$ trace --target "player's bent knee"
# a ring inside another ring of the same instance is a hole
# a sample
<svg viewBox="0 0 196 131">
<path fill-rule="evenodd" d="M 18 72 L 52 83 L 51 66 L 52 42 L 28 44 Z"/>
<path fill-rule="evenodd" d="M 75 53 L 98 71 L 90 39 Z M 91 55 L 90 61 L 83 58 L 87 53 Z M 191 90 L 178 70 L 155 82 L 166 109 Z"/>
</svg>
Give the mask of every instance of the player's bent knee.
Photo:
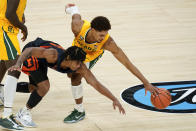
<svg viewBox="0 0 196 131">
<path fill-rule="evenodd" d="M 46 95 L 50 88 L 50 86 L 48 82 L 42 82 L 44 83 L 39 83 L 38 85 L 38 89 L 37 90 L 40 96 L 42 96 L 42 97 Z"/>
<path fill-rule="evenodd" d="M 40 96 L 44 97 L 47 93 L 49 91 L 49 87 L 41 87 L 37 89 L 38 92 Z"/>
<path fill-rule="evenodd" d="M 82 76 L 79 74 L 72 74 L 71 79 L 72 86 L 73 84 L 74 86 L 77 85 L 81 84 L 81 82 Z"/>
</svg>

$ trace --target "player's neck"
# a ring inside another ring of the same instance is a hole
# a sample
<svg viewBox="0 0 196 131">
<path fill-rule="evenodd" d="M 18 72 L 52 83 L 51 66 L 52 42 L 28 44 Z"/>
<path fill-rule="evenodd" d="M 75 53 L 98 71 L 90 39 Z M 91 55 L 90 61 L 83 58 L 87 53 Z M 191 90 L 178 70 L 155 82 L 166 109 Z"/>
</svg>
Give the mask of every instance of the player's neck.
<svg viewBox="0 0 196 131">
<path fill-rule="evenodd" d="M 96 43 L 97 42 L 92 33 L 92 32 L 91 28 L 90 30 L 87 34 L 85 40 L 86 42 L 91 43 Z"/>
</svg>

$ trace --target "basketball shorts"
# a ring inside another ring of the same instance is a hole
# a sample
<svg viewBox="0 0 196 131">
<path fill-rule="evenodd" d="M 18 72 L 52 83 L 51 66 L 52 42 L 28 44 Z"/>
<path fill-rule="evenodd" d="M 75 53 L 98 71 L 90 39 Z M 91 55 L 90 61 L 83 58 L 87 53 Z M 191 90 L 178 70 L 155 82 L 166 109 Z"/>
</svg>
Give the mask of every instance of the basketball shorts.
<svg viewBox="0 0 196 131">
<path fill-rule="evenodd" d="M 47 71 L 48 73 L 48 67 L 45 60 L 43 59 L 36 59 L 38 58 L 31 56 L 33 57 L 29 57 L 25 62 L 23 62 L 22 70 L 25 74 L 29 75 L 29 80 L 30 84 L 37 86 L 37 84 L 43 81 L 48 80 Z"/>
<path fill-rule="evenodd" d="M 103 53 L 98 56 L 98 57 L 93 60 L 89 62 L 85 63 L 88 69 L 91 69 L 97 62 L 102 56 L 104 52 Z"/>
<path fill-rule="evenodd" d="M 0 60 L 12 60 L 16 59 L 17 55 L 20 55 L 21 51 L 20 53 L 20 47 L 19 42 L 17 37 L 17 33 L 15 33 L 15 29 L 11 26 L 0 26 Z M 9 29 L 4 29 L 4 28 L 8 28 Z"/>
</svg>

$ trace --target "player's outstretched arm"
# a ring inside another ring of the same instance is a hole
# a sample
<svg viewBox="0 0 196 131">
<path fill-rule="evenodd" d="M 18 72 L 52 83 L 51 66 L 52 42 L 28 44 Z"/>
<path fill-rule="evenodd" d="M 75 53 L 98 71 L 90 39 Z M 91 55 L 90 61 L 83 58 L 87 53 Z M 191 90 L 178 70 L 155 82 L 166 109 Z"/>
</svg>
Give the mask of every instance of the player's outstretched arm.
<svg viewBox="0 0 196 131">
<path fill-rule="evenodd" d="M 150 91 L 151 93 L 156 95 L 157 93 L 158 95 L 158 88 L 157 88 L 153 86 L 148 81 L 143 75 L 137 68 L 138 67 L 134 66 L 126 55 L 120 47 L 118 47 L 114 40 L 110 37 L 106 43 L 105 43 L 103 48 L 106 50 L 110 51 L 118 61 L 122 64 L 133 74 L 144 84 L 145 88 L 146 91 Z"/>
<path fill-rule="evenodd" d="M 117 106 L 118 108 L 120 113 L 125 114 L 125 110 L 124 109 L 116 97 L 105 87 L 98 81 L 89 69 L 87 69 L 87 67 L 82 63 L 81 67 L 78 71 L 78 73 L 79 73 L 84 77 L 88 84 L 89 84 L 94 87 L 97 91 L 108 98 L 113 101 L 113 107 L 115 110 Z"/>
<path fill-rule="evenodd" d="M 8 70 L 13 71 L 11 70 L 16 70 L 21 71 L 20 66 L 21 68 L 22 63 L 26 60 L 31 56 L 33 56 L 39 58 L 47 58 L 45 59 L 49 62 L 55 62 L 57 58 L 57 54 L 58 55 L 56 50 L 54 49 L 46 49 L 39 47 L 29 47 L 31 48 L 26 48 L 22 53 L 18 59 L 15 65 L 9 68 L 11 69 Z"/>
<path fill-rule="evenodd" d="M 83 19 L 82 21 L 81 17 L 78 7 L 74 4 L 67 4 L 65 8 L 65 11 L 66 13 L 71 15 L 72 17 L 72 21 L 71 26 L 73 34 L 74 32 L 75 37 L 79 34 L 83 24 Z"/>
</svg>

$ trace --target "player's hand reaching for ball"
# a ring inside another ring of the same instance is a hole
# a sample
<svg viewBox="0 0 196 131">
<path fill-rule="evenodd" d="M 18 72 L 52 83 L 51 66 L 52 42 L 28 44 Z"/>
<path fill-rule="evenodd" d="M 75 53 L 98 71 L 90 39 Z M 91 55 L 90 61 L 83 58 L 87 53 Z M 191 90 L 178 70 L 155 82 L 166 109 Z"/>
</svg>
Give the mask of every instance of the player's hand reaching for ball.
<svg viewBox="0 0 196 131">
<path fill-rule="evenodd" d="M 120 113 L 125 114 L 125 110 L 124 109 L 118 100 L 117 99 L 113 101 L 113 107 L 115 111 L 116 107 L 118 107 Z"/>
<path fill-rule="evenodd" d="M 153 96 L 154 94 L 154 96 L 159 94 L 159 92 L 158 88 L 149 83 L 150 84 L 144 85 L 145 89 L 145 96 L 147 93 L 147 91 L 150 91 Z"/>
</svg>

